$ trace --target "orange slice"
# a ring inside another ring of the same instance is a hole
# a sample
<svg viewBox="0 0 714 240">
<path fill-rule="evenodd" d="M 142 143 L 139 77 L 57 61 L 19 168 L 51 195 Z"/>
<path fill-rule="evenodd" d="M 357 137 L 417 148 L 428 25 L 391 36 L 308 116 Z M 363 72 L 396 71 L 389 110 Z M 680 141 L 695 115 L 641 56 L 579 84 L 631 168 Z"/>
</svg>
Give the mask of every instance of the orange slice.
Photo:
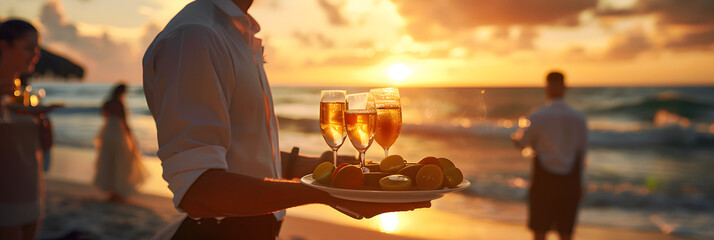
<svg viewBox="0 0 714 240">
<path fill-rule="evenodd" d="M 440 167 L 434 164 L 430 164 L 421 168 L 418 172 L 416 178 L 416 182 L 419 189 L 424 190 L 432 190 L 441 189 L 442 185 L 444 179 L 442 171 Z"/>
<path fill-rule="evenodd" d="M 457 168 L 451 168 L 444 170 L 444 185 L 450 188 L 454 188 L 458 186 L 463 180 L 463 175 L 461 171 Z"/>
</svg>

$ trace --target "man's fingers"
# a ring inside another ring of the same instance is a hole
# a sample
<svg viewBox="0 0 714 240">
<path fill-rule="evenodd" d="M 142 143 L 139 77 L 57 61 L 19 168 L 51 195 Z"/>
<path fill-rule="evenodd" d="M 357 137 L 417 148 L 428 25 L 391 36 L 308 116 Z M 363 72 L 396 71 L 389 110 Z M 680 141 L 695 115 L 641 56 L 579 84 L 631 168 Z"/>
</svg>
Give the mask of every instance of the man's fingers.
<svg viewBox="0 0 714 240">
<path fill-rule="evenodd" d="M 358 220 L 363 218 L 363 216 L 359 214 L 344 207 L 337 205 L 334 208 L 346 215 L 347 215 L 353 218 Z"/>
<path fill-rule="evenodd" d="M 404 204 L 400 206 L 400 211 L 409 211 L 420 208 L 428 208 L 432 205 L 431 204 L 430 202 L 415 202 L 417 203 Z"/>
</svg>

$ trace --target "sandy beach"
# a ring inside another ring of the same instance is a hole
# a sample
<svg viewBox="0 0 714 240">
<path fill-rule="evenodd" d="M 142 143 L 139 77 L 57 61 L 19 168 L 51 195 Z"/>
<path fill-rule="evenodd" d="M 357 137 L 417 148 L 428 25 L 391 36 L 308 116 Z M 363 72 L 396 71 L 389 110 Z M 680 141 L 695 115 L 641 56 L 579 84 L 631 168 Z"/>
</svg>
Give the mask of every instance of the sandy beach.
<svg viewBox="0 0 714 240">
<path fill-rule="evenodd" d="M 714 56 L 714 0 L 470 1 L 343 0 L 289 1 L 221 0 L 39 1 L 0 0 L 0 177 L 0 239 L 149 239 L 188 217 L 173 205 L 188 193 L 201 209 L 207 197 L 220 216 L 271 206 L 287 207 L 292 199 L 318 197 L 320 190 L 280 189 L 290 184 L 253 182 L 214 170 L 196 180 L 205 170 L 220 168 L 261 179 L 267 176 L 307 188 L 320 186 L 299 181 L 312 171 L 337 188 L 369 189 L 372 180 L 379 180 L 383 192 L 347 191 L 353 200 L 389 202 L 422 201 L 418 195 L 434 197 L 429 208 L 386 213 L 358 221 L 327 205 L 313 204 L 288 208 L 278 238 L 284 240 L 347 239 L 532 239 L 547 230 L 573 231 L 564 237 L 581 240 L 661 239 L 714 239 Z M 359 171 L 368 162 L 380 163 L 379 172 L 409 176 L 376 179 Z M 354 157 L 361 165 L 338 169 L 339 157 Z M 316 163 L 305 159 L 333 162 L 333 166 L 315 171 Z M 556 231 L 549 231 L 545 239 L 560 239 Z M 411 188 L 420 192 L 397 191 Z"/>
<path fill-rule="evenodd" d="M 47 211 L 39 237 L 41 239 L 56 239 L 71 233 L 102 239 L 149 239 L 157 230 L 183 217 L 172 206 L 170 194 L 165 188 L 166 184 L 160 177 L 161 170 L 159 161 L 154 158 L 145 158 L 144 163 L 151 173 L 150 179 L 141 190 L 152 194 L 143 193 L 130 198 L 129 204 L 106 203 L 102 194 L 88 184 L 95 170 L 87 168 L 94 161 L 92 149 L 67 147 L 53 148 L 53 163 L 46 182 Z M 289 210 L 281 231 L 280 239 L 401 239 L 530 239 L 530 233 L 523 224 L 480 219 L 438 210 L 439 200 L 434 200 L 432 209 L 422 209 L 414 211 L 375 217 L 371 219 L 357 221 L 342 215 L 328 207 L 319 205 L 302 206 Z M 580 226 L 576 229 L 576 239 L 592 240 L 599 239 L 687 239 L 667 235 L 657 232 L 641 232 L 629 230 L 588 226 Z M 551 239 L 556 239 L 556 235 L 551 235 Z"/>
<path fill-rule="evenodd" d="M 47 213 L 38 239 L 56 239 L 67 235 L 74 231 L 92 239 L 148 239 L 157 231 L 168 224 L 183 217 L 172 206 L 170 198 L 147 194 L 142 194 L 132 197 L 127 204 L 105 203 L 101 194 L 90 186 L 63 181 L 49 180 L 46 185 L 47 189 Z M 379 217 L 367 220 L 358 221 L 328 213 L 330 209 L 320 206 L 304 206 L 291 211 L 284 221 L 279 239 L 301 240 L 340 239 L 502 239 L 530 239 L 530 234 L 524 226 L 514 224 L 466 218 L 434 210 L 423 210 L 410 213 L 411 223 L 406 223 L 402 232 L 395 234 L 382 233 L 374 229 L 362 228 L 377 221 Z M 686 239 L 656 233 L 638 232 L 623 230 L 582 226 L 577 229 L 576 239 L 590 240 L 603 239 Z M 311 218 L 322 214 L 331 215 L 321 220 Z M 307 217 L 301 215 L 309 213 Z"/>
</svg>

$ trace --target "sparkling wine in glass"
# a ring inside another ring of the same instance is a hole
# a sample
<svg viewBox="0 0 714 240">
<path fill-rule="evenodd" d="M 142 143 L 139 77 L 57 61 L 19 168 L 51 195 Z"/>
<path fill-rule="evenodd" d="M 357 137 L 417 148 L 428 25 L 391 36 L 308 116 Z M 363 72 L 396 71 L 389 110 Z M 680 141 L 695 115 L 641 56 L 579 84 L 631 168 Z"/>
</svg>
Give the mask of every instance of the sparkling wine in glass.
<svg viewBox="0 0 714 240">
<path fill-rule="evenodd" d="M 359 93 L 347 95 L 347 107 L 345 113 L 345 124 L 349 138 L 353 146 L 359 151 L 361 166 L 363 172 L 369 172 L 369 169 L 365 167 L 365 153 L 372 143 L 376 129 L 376 123 L 377 113 L 372 95 L 368 93 Z"/>
<path fill-rule="evenodd" d="M 342 90 L 321 90 L 320 115 L 320 127 L 322 135 L 326 142 L 333 152 L 333 164 L 337 166 L 337 151 L 343 144 L 346 137 L 345 123 L 344 119 L 345 113 L 345 101 L 346 91 Z"/>
<path fill-rule="evenodd" d="M 381 88 L 377 89 L 371 89 L 370 92 L 374 97 L 377 114 L 376 125 L 375 140 L 384 150 L 386 158 L 389 154 L 389 149 L 394 143 L 400 134 L 402 126 L 402 115 L 399 91 L 395 88 Z"/>
</svg>

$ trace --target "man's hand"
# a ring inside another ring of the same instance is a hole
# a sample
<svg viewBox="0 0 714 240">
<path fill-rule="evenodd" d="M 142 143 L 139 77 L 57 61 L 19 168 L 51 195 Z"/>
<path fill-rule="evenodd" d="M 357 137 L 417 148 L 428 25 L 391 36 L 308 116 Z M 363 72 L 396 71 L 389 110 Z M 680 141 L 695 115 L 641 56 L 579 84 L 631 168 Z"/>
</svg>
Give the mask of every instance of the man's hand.
<svg viewBox="0 0 714 240">
<path fill-rule="evenodd" d="M 323 162 L 333 162 L 332 151 L 326 151 L 318 158 L 313 157 L 299 156 L 295 161 L 293 169 L 286 169 L 286 171 L 291 171 L 289 176 L 296 178 L 312 173 L 317 166 L 318 165 Z M 359 164 L 358 159 L 350 156 L 338 155 L 338 166 L 340 163 Z M 283 161 L 287 159 L 287 157 L 283 157 Z"/>
<path fill-rule="evenodd" d="M 405 203 L 373 203 L 353 201 L 335 198 L 334 197 L 330 206 L 346 215 L 347 215 L 355 219 L 370 218 L 380 214 L 389 212 L 408 211 L 420 208 L 427 208 L 431 207 L 431 203 L 429 201 L 425 202 Z"/>
<path fill-rule="evenodd" d="M 261 215 L 297 206 L 316 203 L 328 205 L 345 214 L 356 219 L 370 218 L 382 213 L 400 211 L 408 211 L 420 208 L 427 208 L 431 206 L 430 202 L 406 203 L 369 203 L 345 200 L 336 198 L 325 192 L 297 182 L 268 179 L 262 179 L 229 172 L 223 169 L 209 169 L 202 174 L 190 187 L 179 204 L 179 208 L 184 210 L 189 216 L 205 218 L 212 217 L 248 216 Z"/>
</svg>

